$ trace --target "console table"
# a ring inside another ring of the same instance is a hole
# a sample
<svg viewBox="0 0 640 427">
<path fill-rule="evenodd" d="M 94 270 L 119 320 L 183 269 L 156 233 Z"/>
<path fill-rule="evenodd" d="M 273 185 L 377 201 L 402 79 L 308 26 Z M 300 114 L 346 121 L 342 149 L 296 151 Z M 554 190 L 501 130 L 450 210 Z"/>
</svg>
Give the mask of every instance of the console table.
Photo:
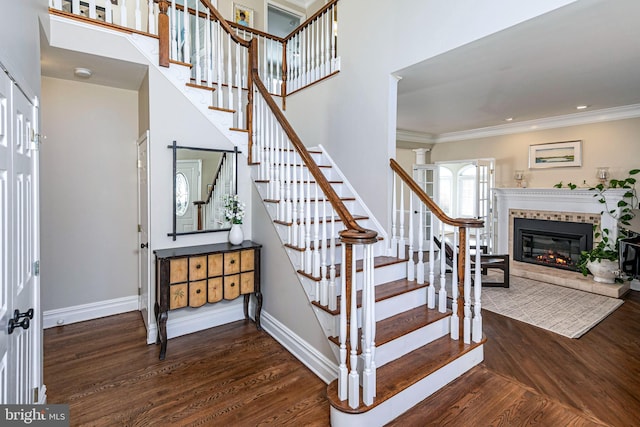
<svg viewBox="0 0 640 427">
<path fill-rule="evenodd" d="M 156 259 L 156 293 L 155 314 L 158 327 L 158 335 L 156 344 L 161 344 L 160 361 L 165 359 L 167 344 L 167 332 L 166 325 L 169 311 L 187 307 L 195 308 L 225 300 L 232 300 L 244 295 L 244 314 L 247 319 L 250 294 L 255 294 L 256 304 L 254 316 L 257 329 L 261 331 L 260 314 L 262 306 L 262 295 L 260 289 L 260 245 L 248 240 L 239 245 L 225 243 L 158 250 L 154 251 Z"/>
</svg>

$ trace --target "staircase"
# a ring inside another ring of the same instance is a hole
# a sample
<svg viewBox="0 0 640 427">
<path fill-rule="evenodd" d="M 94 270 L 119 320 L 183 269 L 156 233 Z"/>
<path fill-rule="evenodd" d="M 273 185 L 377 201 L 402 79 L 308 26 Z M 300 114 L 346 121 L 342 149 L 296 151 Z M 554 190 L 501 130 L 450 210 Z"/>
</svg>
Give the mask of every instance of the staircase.
<svg viewBox="0 0 640 427">
<path fill-rule="evenodd" d="M 258 61 L 259 43 L 239 38 L 208 1 L 196 2 L 195 14 L 216 27 L 209 30 L 218 35 L 205 62 L 217 58 L 223 62 L 203 67 L 200 63 L 201 55 L 185 55 L 175 47 L 181 40 L 171 38 L 172 61 L 159 68 L 224 135 L 248 157 L 253 180 L 275 229 L 335 355 L 337 378 L 327 386 L 332 426 L 363 426 L 382 425 L 392 420 L 482 361 L 485 338 L 482 333 L 480 286 L 471 287 L 469 238 L 473 229 L 479 242 L 481 220 L 448 218 L 412 179 L 391 159 L 389 172 L 394 178 L 392 229 L 389 233 L 378 222 L 322 146 L 307 150 L 262 82 Z M 445 240 L 445 226 L 453 227 L 455 245 L 458 250 L 450 280 L 453 285 L 450 291 L 446 290 L 445 260 L 435 252 L 434 237 Z M 130 40 L 155 64 L 163 63 L 156 39 L 133 33 Z M 319 80 L 335 72 L 335 49 L 328 61 L 318 60 L 310 75 Z M 157 27 L 162 47 L 162 30 L 169 30 L 166 1 L 161 0 Z M 308 81 L 306 74 L 297 69 L 294 74 L 297 81 Z M 198 57 L 196 70 L 183 57 Z M 327 8 L 333 16 L 337 1 L 331 1 Z M 475 284 L 481 284 L 479 268 L 475 273 Z M 173 5 L 171 15 L 175 17 L 182 12 Z M 420 212 L 419 218 L 405 214 L 412 211 Z M 327 21 L 320 12 L 317 19 Z M 287 82 L 287 72 L 280 76 Z M 195 52 L 201 52 L 197 42 Z M 480 252 L 476 251 L 478 266 Z"/>
</svg>

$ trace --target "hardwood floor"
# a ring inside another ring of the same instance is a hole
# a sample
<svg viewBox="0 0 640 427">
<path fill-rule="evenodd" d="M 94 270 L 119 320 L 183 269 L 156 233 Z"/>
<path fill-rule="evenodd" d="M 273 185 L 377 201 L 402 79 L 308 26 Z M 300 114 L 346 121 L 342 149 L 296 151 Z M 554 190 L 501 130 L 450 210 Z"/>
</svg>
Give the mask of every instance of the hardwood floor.
<svg viewBox="0 0 640 427">
<path fill-rule="evenodd" d="M 325 394 L 326 385 L 264 332 L 258 332 L 252 323 L 238 322 L 170 340 L 166 361 L 158 361 L 158 347 L 145 345 L 145 330 L 138 312 L 44 330 L 44 371 L 49 403 L 69 403 L 71 410 L 71 425 L 112 426 L 154 425 L 249 426 L 262 425 L 329 426 L 329 409 Z M 490 312 L 483 311 L 485 333 L 488 339 L 483 363 L 388 425 L 393 426 L 589 426 L 593 425 L 640 426 L 640 292 L 630 292 L 620 308 L 580 339 L 569 339 Z"/>
</svg>

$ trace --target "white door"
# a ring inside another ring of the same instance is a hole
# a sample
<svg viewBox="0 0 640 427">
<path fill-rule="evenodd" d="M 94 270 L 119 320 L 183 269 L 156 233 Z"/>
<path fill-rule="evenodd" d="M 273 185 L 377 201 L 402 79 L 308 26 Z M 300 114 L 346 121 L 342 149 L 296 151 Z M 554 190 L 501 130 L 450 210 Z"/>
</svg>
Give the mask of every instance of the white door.
<svg viewBox="0 0 640 427">
<path fill-rule="evenodd" d="M 147 132 L 137 140 L 138 151 L 138 244 L 139 296 L 139 307 L 146 326 L 148 331 L 150 330 L 150 325 L 155 323 L 150 288 L 150 278 L 151 260 L 149 248 L 149 160 L 148 152 L 149 146 L 149 131 L 145 131 Z M 152 342 L 155 338 L 148 338 L 148 342 Z"/>
<path fill-rule="evenodd" d="M 195 160 L 176 160 L 176 229 L 178 233 L 197 231 L 197 211 L 192 202 L 201 200 L 201 173 L 202 161 L 199 159 Z"/>
<path fill-rule="evenodd" d="M 476 203 L 476 217 L 484 222 L 484 227 L 481 232 L 480 240 L 480 245 L 485 245 L 490 253 L 492 250 L 492 242 L 493 244 L 492 233 L 493 227 L 492 210 L 493 206 L 491 194 L 491 189 L 493 186 L 494 177 L 493 170 L 493 162 L 489 160 L 476 160 Z"/>
<path fill-rule="evenodd" d="M 1 239 L 0 262 L 2 266 L 0 297 L 0 403 L 17 403 L 22 404 L 39 403 L 42 380 L 42 335 L 39 300 L 39 260 L 38 174 L 38 154 L 36 141 L 37 129 L 37 109 L 4 73 L 0 73 L 0 229 Z"/>
<path fill-rule="evenodd" d="M 427 195 L 437 204 L 439 203 L 438 166 L 433 164 L 427 165 L 413 165 L 413 178 Z M 415 231 L 414 241 L 420 243 L 418 239 L 422 235 L 422 247 L 427 248 L 433 231 L 436 230 L 436 237 L 439 229 L 438 219 L 429 211 L 424 207 L 421 209 L 419 208 L 413 212 L 414 217 Z"/>
</svg>

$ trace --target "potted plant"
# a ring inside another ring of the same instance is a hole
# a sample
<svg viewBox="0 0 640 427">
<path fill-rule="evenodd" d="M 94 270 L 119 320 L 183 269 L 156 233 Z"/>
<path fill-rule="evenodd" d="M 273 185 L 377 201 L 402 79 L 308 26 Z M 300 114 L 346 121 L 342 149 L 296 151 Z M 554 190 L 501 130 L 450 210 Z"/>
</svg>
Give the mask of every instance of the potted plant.
<svg viewBox="0 0 640 427">
<path fill-rule="evenodd" d="M 610 230 L 606 228 L 599 230 L 598 226 L 594 226 L 594 238 L 599 240 L 590 251 L 582 251 L 577 267 L 585 277 L 591 271 L 595 281 L 603 283 L 612 283 L 623 280 L 618 277 L 620 272 L 619 265 L 619 243 L 622 238 L 628 237 L 625 229 L 619 228 L 618 235 L 614 237 L 609 235 Z M 601 214 L 608 214 L 623 225 L 629 225 L 630 220 L 634 218 L 633 208 L 637 203 L 635 188 L 636 179 L 632 176 L 640 173 L 640 169 L 631 169 L 626 178 L 621 180 L 611 179 L 606 187 L 603 182 L 589 189 L 595 192 L 594 197 L 599 197 L 598 201 L 605 206 Z M 612 188 L 621 188 L 627 190 L 623 199 L 618 202 L 616 208 L 608 206 L 606 198 L 606 190 Z M 568 183 L 569 188 L 573 190 L 578 186 Z M 561 188 L 562 182 L 554 187 Z"/>
</svg>

